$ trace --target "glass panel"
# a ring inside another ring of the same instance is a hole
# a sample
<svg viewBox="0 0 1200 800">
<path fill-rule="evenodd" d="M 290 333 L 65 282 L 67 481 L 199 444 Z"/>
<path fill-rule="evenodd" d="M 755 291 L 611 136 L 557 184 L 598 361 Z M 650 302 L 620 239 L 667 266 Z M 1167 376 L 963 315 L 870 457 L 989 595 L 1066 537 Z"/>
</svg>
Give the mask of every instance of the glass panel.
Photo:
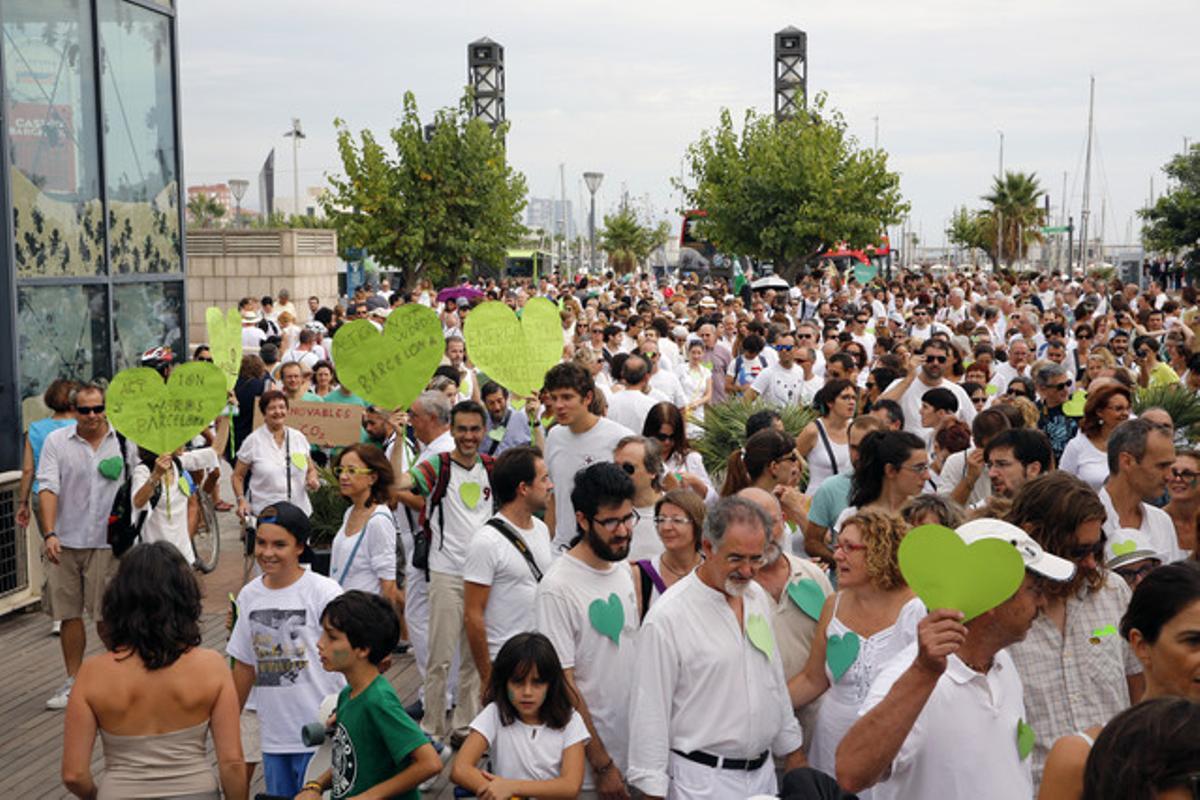
<svg viewBox="0 0 1200 800">
<path fill-rule="evenodd" d="M 98 0 L 103 102 L 105 115 L 104 133 L 111 263 L 113 273 L 176 273 L 181 271 L 176 144 L 172 76 L 172 42 L 169 17 L 119 0 Z"/>
<path fill-rule="evenodd" d="M 104 216 L 100 200 L 93 49 L 88 4 L 77 0 L 8 0 L 4 3 L 2 48 L 5 85 L 4 111 L 9 130 L 15 261 L 18 276 L 75 276 L 104 274 Z"/>
<path fill-rule="evenodd" d="M 54 378 L 63 377 L 85 380 L 108 375 L 109 362 L 106 289 L 103 285 L 35 286 L 18 286 L 18 317 L 21 399 L 42 394 Z"/>
<path fill-rule="evenodd" d="M 176 362 L 184 359 L 182 329 L 183 281 L 170 281 L 163 283 L 118 284 L 113 286 L 116 366 L 118 370 L 137 365 L 142 353 L 157 346 L 169 346 L 175 354 Z"/>
</svg>

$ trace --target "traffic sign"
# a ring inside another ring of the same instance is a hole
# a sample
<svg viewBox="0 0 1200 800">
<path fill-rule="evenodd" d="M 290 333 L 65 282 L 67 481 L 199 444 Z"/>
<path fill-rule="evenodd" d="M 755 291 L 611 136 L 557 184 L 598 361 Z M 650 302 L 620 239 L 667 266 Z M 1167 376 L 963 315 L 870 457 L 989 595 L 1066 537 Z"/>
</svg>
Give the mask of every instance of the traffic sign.
<svg viewBox="0 0 1200 800">
<path fill-rule="evenodd" d="M 1050 226 L 1040 228 L 1042 234 L 1047 234 L 1068 233 L 1071 226 L 1067 226 Z"/>
</svg>

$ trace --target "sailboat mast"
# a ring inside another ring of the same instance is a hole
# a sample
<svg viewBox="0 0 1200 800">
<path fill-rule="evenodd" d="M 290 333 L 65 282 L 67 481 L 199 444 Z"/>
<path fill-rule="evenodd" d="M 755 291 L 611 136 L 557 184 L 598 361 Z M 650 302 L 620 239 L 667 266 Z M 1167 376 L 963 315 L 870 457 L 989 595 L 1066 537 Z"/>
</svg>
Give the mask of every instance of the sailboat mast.
<svg viewBox="0 0 1200 800">
<path fill-rule="evenodd" d="M 1090 189 L 1093 128 L 1094 94 L 1094 75 L 1090 78 L 1088 122 L 1085 167 L 1081 213 L 1080 263 L 1086 273 L 1087 268 L 1088 228 L 1088 221 L 1090 210 Z"/>
</svg>

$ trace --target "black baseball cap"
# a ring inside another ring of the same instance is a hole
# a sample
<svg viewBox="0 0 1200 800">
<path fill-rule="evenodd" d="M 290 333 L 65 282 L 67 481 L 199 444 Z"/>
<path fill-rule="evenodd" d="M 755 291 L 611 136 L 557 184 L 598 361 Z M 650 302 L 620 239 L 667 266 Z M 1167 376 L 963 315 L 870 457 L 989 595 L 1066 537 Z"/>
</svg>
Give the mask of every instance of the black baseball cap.
<svg viewBox="0 0 1200 800">
<path fill-rule="evenodd" d="M 266 507 L 257 516 L 258 524 L 273 524 L 284 528 L 302 545 L 306 545 L 311 531 L 311 524 L 307 515 L 293 504 L 286 502 L 279 502 Z"/>
</svg>

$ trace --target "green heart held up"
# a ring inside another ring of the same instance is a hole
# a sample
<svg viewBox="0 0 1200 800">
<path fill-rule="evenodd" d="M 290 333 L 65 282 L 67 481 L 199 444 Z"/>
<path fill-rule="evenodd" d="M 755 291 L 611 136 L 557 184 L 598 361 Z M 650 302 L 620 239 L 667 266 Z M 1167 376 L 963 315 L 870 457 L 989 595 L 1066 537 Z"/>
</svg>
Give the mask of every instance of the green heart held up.
<svg viewBox="0 0 1200 800">
<path fill-rule="evenodd" d="M 171 453 L 188 442 L 206 428 L 224 410 L 227 394 L 226 375 L 213 363 L 194 361 L 176 366 L 165 383 L 157 371 L 142 367 L 123 370 L 115 376 L 109 387 L 106 399 L 108 419 L 116 430 L 145 449 L 156 454 Z"/>
<path fill-rule="evenodd" d="M 546 371 L 561 361 L 564 347 L 560 313 L 554 303 L 544 298 L 533 298 L 526 303 L 519 318 L 509 306 L 499 301 L 488 301 L 474 308 L 468 316 L 464 325 L 464 336 L 473 364 L 490 378 L 516 395 L 535 396 L 541 389 Z"/>
<path fill-rule="evenodd" d="M 332 348 L 340 383 L 371 403 L 390 410 L 408 408 L 425 387 L 442 359 L 445 345 L 442 326 L 435 311 L 420 304 L 412 303 L 398 307 L 388 317 L 381 334 L 369 320 L 356 320 L 343 325 L 334 337 Z"/>
<path fill-rule="evenodd" d="M 923 525 L 909 532 L 900 543 L 898 558 L 901 572 L 909 586 L 929 610 L 956 609 L 964 613 L 964 621 L 968 621 L 1001 604 L 1015 594 L 1024 579 L 1024 563 L 1018 551 L 1008 542 L 998 539 L 982 539 L 968 546 L 955 531 L 940 525 Z"/>
</svg>

